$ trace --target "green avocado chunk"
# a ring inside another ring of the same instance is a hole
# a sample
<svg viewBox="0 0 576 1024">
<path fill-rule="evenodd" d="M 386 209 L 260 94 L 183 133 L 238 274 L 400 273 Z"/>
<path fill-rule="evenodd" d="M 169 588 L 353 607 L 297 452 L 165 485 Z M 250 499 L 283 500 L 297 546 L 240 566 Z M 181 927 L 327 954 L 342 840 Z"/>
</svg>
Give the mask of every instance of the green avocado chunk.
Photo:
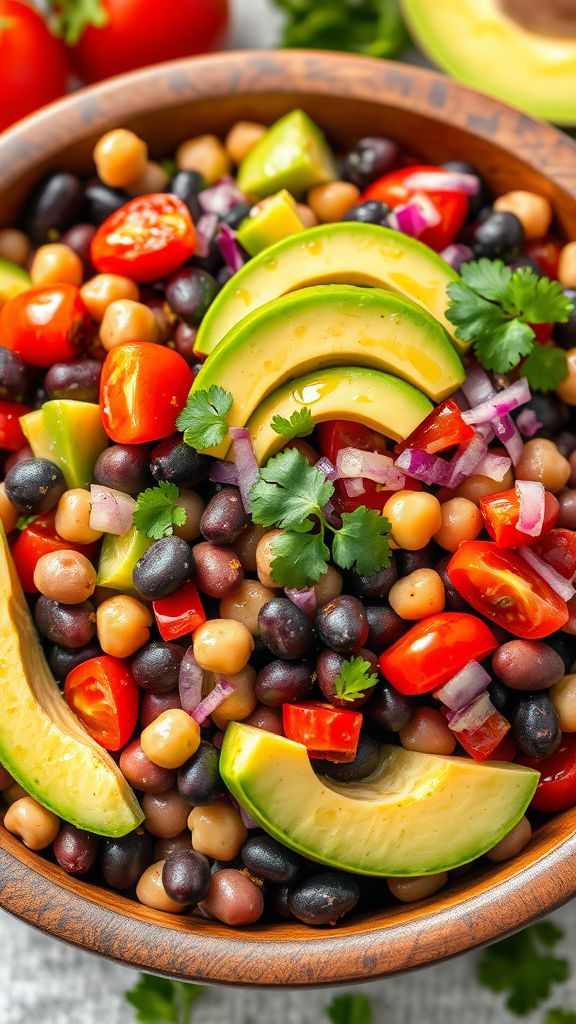
<svg viewBox="0 0 576 1024">
<path fill-rule="evenodd" d="M 298 213 L 296 203 L 291 194 L 282 189 L 278 194 L 262 201 L 240 225 L 237 231 L 237 240 L 250 255 L 254 256 L 275 243 L 306 229 Z"/>
<path fill-rule="evenodd" d="M 122 836 L 136 828 L 144 816 L 133 793 L 113 759 L 90 737 L 66 703 L 46 663 L 9 550 L 4 531 L 0 524 L 0 761 L 20 785 L 41 804 L 80 828 L 107 836 Z"/>
<path fill-rule="evenodd" d="M 100 586 L 139 596 L 133 585 L 133 571 L 136 563 L 154 541 L 134 527 L 125 534 L 119 536 L 108 534 L 104 536 L 101 549 L 97 575 L 97 582 Z"/>
<path fill-rule="evenodd" d="M 274 416 L 278 415 L 288 419 L 295 412 L 304 408 L 309 408 L 314 424 L 329 420 L 343 419 L 360 423 L 396 441 L 404 440 L 432 411 L 433 405 L 420 391 L 397 377 L 368 368 L 353 366 L 338 366 L 315 372 L 291 381 L 274 391 L 260 404 L 247 423 L 258 462 L 261 466 L 285 445 L 285 438 L 273 430 L 271 423 Z"/>
<path fill-rule="evenodd" d="M 300 196 L 313 186 L 335 180 L 337 176 L 335 161 L 322 133 L 308 115 L 301 110 L 293 110 L 273 124 L 245 157 L 239 167 L 237 181 L 239 189 L 245 194 L 259 198 L 269 196 L 281 189 L 286 189 L 296 196 Z"/>
<path fill-rule="evenodd" d="M 226 337 L 203 365 L 192 387 L 191 394 L 216 384 L 233 394 L 233 403 L 227 418 L 228 426 L 245 426 L 263 399 L 284 383 L 316 370 L 334 366 L 360 365 L 394 374 L 416 387 L 434 401 L 440 401 L 455 391 L 464 380 L 464 368 L 443 327 L 429 314 L 407 299 L 388 291 L 350 286 L 331 285 L 308 288 L 282 297 L 260 308 L 240 322 Z M 227 437 L 219 446 L 210 450 L 211 455 L 224 459 L 230 445 Z"/>
<path fill-rule="evenodd" d="M 0 307 L 9 299 L 22 292 L 32 287 L 30 276 L 26 270 L 18 265 L 0 257 Z"/>
<path fill-rule="evenodd" d="M 109 440 L 102 426 L 100 408 L 97 404 L 64 399 L 55 399 L 45 403 L 41 408 L 21 417 L 20 423 L 35 457 L 48 459 L 60 466 L 69 488 L 81 487 L 88 488 L 93 479 L 93 467 L 99 455 L 108 446 Z"/>
<path fill-rule="evenodd" d="M 523 816 L 534 794 L 540 773 L 511 763 L 478 763 L 470 759 L 419 753 L 393 746 L 382 746 L 380 765 L 372 775 L 357 783 L 339 784 L 327 778 L 321 780 L 313 771 L 305 747 L 286 738 L 233 721 L 226 730 L 220 758 L 220 772 L 227 787 L 246 812 L 270 835 L 312 860 L 347 871 L 376 876 L 407 876 L 433 874 L 455 868 L 480 856 L 497 844 Z"/>
<path fill-rule="evenodd" d="M 410 298 L 433 315 L 445 327 L 458 351 L 465 351 L 469 346 L 453 336 L 454 328 L 447 320 L 445 314 L 448 304 L 447 289 L 449 284 L 459 279 L 457 274 L 440 256 L 418 241 L 388 228 L 356 222 L 343 222 L 322 225 L 285 239 L 248 262 L 221 290 L 200 324 L 194 350 L 201 355 L 209 355 L 225 335 L 242 319 L 254 310 L 286 293 L 308 286 L 322 284 L 350 284 L 385 288 Z"/>
</svg>

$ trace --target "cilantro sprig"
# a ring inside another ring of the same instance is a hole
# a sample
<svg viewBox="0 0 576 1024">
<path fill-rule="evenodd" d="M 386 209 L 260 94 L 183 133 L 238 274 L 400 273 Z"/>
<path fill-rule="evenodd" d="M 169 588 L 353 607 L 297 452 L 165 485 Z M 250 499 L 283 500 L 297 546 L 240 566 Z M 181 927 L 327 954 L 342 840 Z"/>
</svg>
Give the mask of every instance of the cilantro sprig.
<svg viewBox="0 0 576 1024">
<path fill-rule="evenodd" d="M 456 337 L 473 343 L 475 354 L 484 368 L 500 373 L 507 373 L 526 357 L 522 370 L 532 389 L 542 391 L 554 390 L 568 374 L 565 352 L 561 349 L 537 344 L 533 324 L 567 322 L 574 305 L 564 294 L 559 282 L 538 276 L 529 268 L 524 267 L 512 270 L 501 261 L 483 258 L 462 265 L 461 280 L 448 285 L 450 303 L 446 314 L 449 321 L 456 326 Z"/>
<path fill-rule="evenodd" d="M 371 689 L 378 683 L 378 676 L 373 672 L 371 663 L 358 655 L 344 662 L 338 675 L 335 680 L 335 694 L 339 699 L 350 701 L 367 696 L 365 690 Z"/>
<path fill-rule="evenodd" d="M 164 978 L 143 974 L 132 988 L 125 993 L 125 1000 L 135 1009 L 135 1020 L 143 1024 L 191 1024 L 194 1002 L 206 992 L 205 986 L 174 981 Z"/>
<path fill-rule="evenodd" d="M 271 541 L 271 573 L 275 582 L 285 587 L 304 588 L 314 585 L 326 571 L 330 553 L 326 540 L 327 530 L 333 535 L 332 560 L 342 568 L 356 567 L 361 574 L 373 573 L 389 566 L 391 559 L 388 537 L 391 524 L 377 512 L 360 505 L 354 512 L 342 514 L 342 528 L 336 528 L 327 521 L 323 509 L 334 493 L 334 485 L 315 467 L 311 466 L 297 449 L 291 448 L 272 458 L 262 470 L 250 493 L 250 510 L 255 523 L 267 527 L 278 525 L 283 531 Z"/>
<path fill-rule="evenodd" d="M 506 1007 L 517 1015 L 525 1015 L 535 1009 L 549 996 L 554 984 L 565 981 L 569 977 L 570 969 L 568 960 L 553 955 L 553 949 L 563 937 L 563 932 L 549 920 L 536 924 L 490 947 L 483 952 L 478 965 L 478 976 L 480 983 L 495 993 L 507 993 Z"/>
<path fill-rule="evenodd" d="M 186 509 L 179 504 L 180 496 L 178 488 L 173 482 L 161 481 L 157 486 L 147 489 L 139 494 L 133 516 L 133 523 L 137 530 L 156 540 L 172 535 L 175 526 L 180 528 L 186 521 Z"/>
<path fill-rule="evenodd" d="M 289 418 L 284 417 L 278 414 L 274 415 L 271 421 L 271 426 L 273 431 L 284 438 L 286 442 L 298 437 L 305 437 L 310 435 L 314 429 L 314 423 L 312 418 L 311 409 L 304 407 L 293 412 Z"/>
<path fill-rule="evenodd" d="M 189 395 L 185 406 L 180 413 L 176 421 L 177 430 L 183 431 L 183 439 L 185 443 L 199 451 L 217 447 L 224 439 L 229 431 L 226 417 L 232 405 L 233 399 L 232 395 L 220 386 L 212 385 L 210 388 L 193 392 Z"/>
</svg>

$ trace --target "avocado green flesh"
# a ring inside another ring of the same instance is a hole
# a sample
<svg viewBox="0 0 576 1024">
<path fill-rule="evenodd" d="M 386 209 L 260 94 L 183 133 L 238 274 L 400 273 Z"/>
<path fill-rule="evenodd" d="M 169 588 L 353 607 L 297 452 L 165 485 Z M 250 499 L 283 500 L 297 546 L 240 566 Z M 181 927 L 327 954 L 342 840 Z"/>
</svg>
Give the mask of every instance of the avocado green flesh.
<svg viewBox="0 0 576 1024">
<path fill-rule="evenodd" d="M 239 167 L 237 181 L 239 189 L 247 195 L 262 198 L 273 194 L 281 189 L 286 189 L 295 195 L 300 195 L 313 186 L 334 180 L 337 176 L 334 160 L 321 131 L 302 110 L 293 110 L 272 125 L 246 156 Z"/>
<path fill-rule="evenodd" d="M 5 302 L 16 295 L 32 287 L 30 276 L 24 268 L 5 259 L 0 258 L 0 307 Z"/>
<path fill-rule="evenodd" d="M 289 382 L 270 394 L 259 406 L 247 423 L 258 462 L 261 466 L 285 445 L 285 438 L 274 431 L 270 423 L 276 414 L 289 419 L 293 413 L 307 407 L 314 423 L 337 419 L 345 419 L 360 423 L 396 441 L 403 440 L 432 412 L 433 405 L 420 391 L 396 377 L 363 367 L 341 366 L 316 372 Z"/>
<path fill-rule="evenodd" d="M 528 30 L 504 14 L 497 0 L 401 0 L 401 6 L 411 32 L 426 54 L 444 70 L 472 87 L 497 97 L 530 114 L 562 124 L 576 124 L 576 38 L 556 38 Z"/>
<path fill-rule="evenodd" d="M 98 457 L 108 444 L 108 439 L 102 424 L 99 404 L 61 399 L 46 402 L 40 409 L 21 417 L 21 426 L 35 457 L 49 459 L 61 468 L 68 487 L 73 488 L 77 487 L 88 488 L 93 479 L 93 467 Z"/>
<path fill-rule="evenodd" d="M 227 418 L 228 426 L 243 427 L 266 396 L 284 383 L 307 373 L 332 366 L 359 365 L 391 373 L 407 381 L 437 402 L 456 391 L 465 377 L 462 364 L 442 326 L 427 313 L 405 298 L 383 290 L 334 285 L 307 288 L 275 300 L 244 319 L 230 332 L 202 367 L 192 387 L 192 393 L 218 385 L 233 394 L 233 403 Z M 223 459 L 230 445 L 228 438 L 208 453 Z"/>
<path fill-rule="evenodd" d="M 241 320 L 256 309 L 282 295 L 307 286 L 322 284 L 345 284 L 370 286 L 389 289 L 411 299 L 428 311 L 445 327 L 457 348 L 462 352 L 469 346 L 453 337 L 454 328 L 446 318 L 448 286 L 459 278 L 456 272 L 438 255 L 421 243 L 390 229 L 369 224 L 344 222 L 315 227 L 278 243 L 247 263 L 223 288 L 202 320 L 194 348 L 202 355 L 209 355 L 226 334 Z"/>
<path fill-rule="evenodd" d="M 287 846 L 320 863 L 356 873 L 379 876 L 406 876 L 431 874 L 455 868 L 484 854 L 503 838 L 523 816 L 537 787 L 539 772 L 507 763 L 478 763 L 471 760 L 412 752 L 400 747 L 383 746 L 380 766 L 371 776 L 357 783 L 337 784 L 330 780 L 321 781 L 312 770 L 305 746 L 287 739 L 240 723 L 231 723 L 226 731 L 220 758 L 220 770 L 223 780 L 235 798 L 265 831 Z"/>
<path fill-rule="evenodd" d="M 128 533 L 119 536 L 108 534 L 104 536 L 101 549 L 97 575 L 97 585 L 138 596 L 133 584 L 133 571 L 136 563 L 154 541 L 133 527 Z"/>
<path fill-rule="evenodd" d="M 281 190 L 277 195 L 269 198 L 260 208 L 256 208 L 240 225 L 237 230 L 237 240 L 250 255 L 254 256 L 274 244 L 290 236 L 304 231 L 305 227 L 298 213 L 297 207 L 292 195 L 285 190 Z"/>
<path fill-rule="evenodd" d="M 107 836 L 121 836 L 134 829 L 144 818 L 134 794 L 111 757 L 92 739 L 66 704 L 44 658 L 9 551 L 4 531 L 0 525 L 0 761 L 20 785 L 41 804 L 80 828 Z"/>
</svg>

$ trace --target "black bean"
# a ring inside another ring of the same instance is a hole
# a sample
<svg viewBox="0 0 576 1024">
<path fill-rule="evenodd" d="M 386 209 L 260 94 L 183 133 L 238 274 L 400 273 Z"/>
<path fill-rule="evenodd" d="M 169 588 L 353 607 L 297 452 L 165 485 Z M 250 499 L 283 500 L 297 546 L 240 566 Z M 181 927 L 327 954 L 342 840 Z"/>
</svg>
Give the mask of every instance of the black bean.
<svg viewBox="0 0 576 1024">
<path fill-rule="evenodd" d="M 496 650 L 492 658 L 492 668 L 499 680 L 507 686 L 515 690 L 528 691 L 546 690 L 559 681 L 565 673 L 564 664 L 561 657 L 551 646 L 544 642 L 524 639 L 514 639 L 504 644 Z"/>
<path fill-rule="evenodd" d="M 313 765 L 316 771 L 336 781 L 343 783 L 357 782 L 371 775 L 376 769 L 380 762 L 381 745 L 371 736 L 363 734 L 360 737 L 356 754 L 352 761 L 344 763 L 330 763 L 326 761 L 320 761 Z"/>
<path fill-rule="evenodd" d="M 151 486 L 152 482 L 149 469 L 149 456 L 148 447 L 141 445 L 115 444 L 104 450 L 98 458 L 94 467 L 94 479 L 95 483 L 134 495 Z"/>
<path fill-rule="evenodd" d="M 103 653 L 96 641 L 84 647 L 74 649 L 70 649 L 55 645 L 50 649 L 49 656 L 49 663 L 52 671 L 58 680 L 63 681 L 72 669 L 92 658 L 99 657 Z"/>
<path fill-rule="evenodd" d="M 192 849 L 176 852 L 167 858 L 164 864 L 162 872 L 162 882 L 167 895 L 177 903 L 186 904 L 196 904 L 205 898 L 209 890 L 211 875 L 209 862 L 205 856 Z"/>
<path fill-rule="evenodd" d="M 356 906 L 360 895 L 358 883 L 353 876 L 335 871 L 324 871 L 296 883 L 291 889 L 288 901 L 289 909 L 294 916 L 306 924 L 315 926 L 334 924 Z"/>
<path fill-rule="evenodd" d="M 363 605 L 357 598 L 345 594 L 329 602 L 318 611 L 316 617 L 316 627 L 320 637 L 324 644 L 336 651 L 343 653 L 350 653 L 362 647 L 367 640 L 369 628 Z"/>
<path fill-rule="evenodd" d="M 310 664 L 304 661 L 291 661 L 275 660 L 263 666 L 258 672 L 255 683 L 255 694 L 260 702 L 270 708 L 279 708 L 285 703 L 292 703 L 306 698 L 312 688 L 313 682 L 312 672 Z"/>
<path fill-rule="evenodd" d="M 60 498 L 67 488 L 64 476 L 59 466 L 44 458 L 25 460 L 12 467 L 6 475 L 4 483 L 6 495 L 15 507 L 24 515 L 35 515 L 52 510 L 57 504 Z"/>
<path fill-rule="evenodd" d="M 54 855 L 59 865 L 68 873 L 75 876 L 81 876 L 86 874 L 94 864 L 98 851 L 98 837 L 91 833 L 80 829 L 69 823 L 63 822 L 59 833 L 53 845 Z"/>
<path fill-rule="evenodd" d="M 312 643 L 313 635 L 312 627 L 307 617 L 292 601 L 284 597 L 279 597 L 267 602 L 260 610 L 258 617 L 258 623 L 261 640 L 272 653 L 287 660 L 295 660 L 301 658 L 309 649 Z"/>
<path fill-rule="evenodd" d="M 302 871 L 305 862 L 300 855 L 284 846 L 273 838 L 267 835 L 256 835 L 248 838 L 242 847 L 240 853 L 243 864 L 254 877 L 275 883 L 293 883 Z"/>
<path fill-rule="evenodd" d="M 179 672 L 185 651 L 184 647 L 172 643 L 154 642 L 143 646 L 135 655 L 131 664 L 132 674 L 137 684 L 144 690 L 150 693 L 160 694 L 170 692 L 178 688 Z"/>
<path fill-rule="evenodd" d="M 86 185 L 84 197 L 87 216 L 89 221 L 96 225 L 102 224 L 105 220 L 128 202 L 131 198 L 129 194 L 121 189 L 115 189 L 105 185 L 97 179 L 93 179 Z"/>
<path fill-rule="evenodd" d="M 92 240 L 96 232 L 95 225 L 84 223 L 79 223 L 69 228 L 62 236 L 60 240 L 62 244 L 66 245 L 76 253 L 82 261 L 84 277 L 86 279 L 92 276 L 95 272 L 91 260 L 90 250 Z"/>
<path fill-rule="evenodd" d="M 153 849 L 152 837 L 140 827 L 122 838 L 105 839 L 101 861 L 101 870 L 105 881 L 111 888 L 122 890 L 129 888 L 135 884 L 152 861 Z"/>
<path fill-rule="evenodd" d="M 35 605 L 34 616 L 36 625 L 40 633 L 50 641 L 65 648 L 76 649 L 84 647 L 90 643 L 96 632 L 96 614 L 94 606 L 89 600 L 75 605 L 64 605 L 41 594 Z"/>
<path fill-rule="evenodd" d="M 210 499 L 202 515 L 200 522 L 200 529 L 206 540 L 219 544 L 231 544 L 237 539 L 248 524 L 249 517 L 244 508 L 241 498 L 239 488 L 232 487 L 225 487 Z"/>
<path fill-rule="evenodd" d="M 576 637 L 562 632 L 557 632 L 546 638 L 546 643 L 556 651 L 562 659 L 566 673 L 572 670 L 572 666 L 576 658 Z"/>
<path fill-rule="evenodd" d="M 514 713 L 512 724 L 512 730 L 514 738 L 520 751 L 530 757 L 541 759 L 553 754 L 560 744 L 562 736 L 557 711 L 549 697 L 543 693 L 538 693 L 524 696 L 519 702 Z"/>
<path fill-rule="evenodd" d="M 515 214 L 505 211 L 493 212 L 483 221 L 475 226 L 472 235 L 472 246 L 477 258 L 484 257 L 492 259 L 512 259 L 518 252 L 524 241 L 525 235 L 523 225 Z"/>
<path fill-rule="evenodd" d="M 174 313 L 187 323 L 196 325 L 200 323 L 217 293 L 218 287 L 214 277 L 205 270 L 197 267 L 185 267 L 172 274 L 167 280 L 165 292 L 166 300 Z"/>
<path fill-rule="evenodd" d="M 415 706 L 408 697 L 398 692 L 391 684 L 387 683 L 372 696 L 367 708 L 367 713 L 370 721 L 380 729 L 386 732 L 398 732 L 410 722 L 414 714 Z"/>
<path fill-rule="evenodd" d="M 183 539 L 173 535 L 161 539 L 152 544 L 141 557 L 136 564 L 133 571 L 133 584 L 144 599 L 156 600 L 172 593 L 190 579 L 194 570 L 194 558 L 191 548 Z"/>
<path fill-rule="evenodd" d="M 488 690 L 491 702 L 494 706 L 502 715 L 510 720 L 517 702 L 517 694 L 502 683 L 496 679 L 491 681 Z"/>
<path fill-rule="evenodd" d="M 195 545 L 193 550 L 195 562 L 194 579 L 199 590 L 211 597 L 221 599 L 238 588 L 244 577 L 244 570 L 233 547 L 221 545 L 215 545 L 209 542 L 204 542 Z"/>
<path fill-rule="evenodd" d="M 29 385 L 29 371 L 26 365 L 19 355 L 4 347 L 0 347 L 0 399 L 11 401 L 21 401 Z"/>
<path fill-rule="evenodd" d="M 174 333 L 174 345 L 176 350 L 186 361 L 192 368 L 199 365 L 194 350 L 198 331 L 196 326 L 181 321 L 177 326 Z"/>
<path fill-rule="evenodd" d="M 183 798 L 193 806 L 204 806 L 213 802 L 226 790 L 219 773 L 219 752 L 213 744 L 203 740 L 194 755 L 182 765 L 178 772 L 177 783 L 179 792 Z"/>
<path fill-rule="evenodd" d="M 62 232 L 76 221 L 83 201 L 83 185 L 75 175 L 59 171 L 52 174 L 40 182 L 27 201 L 26 231 L 37 244 L 53 241 L 53 232 Z"/>
<path fill-rule="evenodd" d="M 352 592 L 360 598 L 364 600 L 375 600 L 385 598 L 398 577 L 395 561 L 392 561 L 391 565 L 386 569 L 367 575 L 363 575 L 354 570 L 350 570 L 348 574 L 348 579 Z"/>
<path fill-rule="evenodd" d="M 178 171 L 171 180 L 167 191 L 181 199 L 188 208 L 195 223 L 201 215 L 201 210 L 198 199 L 198 194 L 206 187 L 206 183 L 199 172 L 193 170 L 191 171 Z"/>
<path fill-rule="evenodd" d="M 365 614 L 368 622 L 369 630 L 366 646 L 377 654 L 393 644 L 409 629 L 409 622 L 401 618 L 389 606 L 374 606 L 370 605 L 365 607 Z"/>
<path fill-rule="evenodd" d="M 200 454 L 192 447 L 183 442 L 181 435 L 175 435 L 161 441 L 152 451 L 150 469 L 155 480 L 171 482 L 183 487 L 193 487 L 207 479 L 211 461 L 209 457 Z"/>
<path fill-rule="evenodd" d="M 44 380 L 44 388 L 49 399 L 67 399 L 94 403 L 98 403 L 100 378 L 103 365 L 97 360 L 84 359 L 76 362 L 62 363 L 55 363 L 48 371 Z"/>
<path fill-rule="evenodd" d="M 393 140 L 383 137 L 366 137 L 361 139 L 348 154 L 344 163 L 344 177 L 362 189 L 366 187 L 378 178 L 392 171 L 398 164 L 401 154 L 398 144 Z"/>
</svg>

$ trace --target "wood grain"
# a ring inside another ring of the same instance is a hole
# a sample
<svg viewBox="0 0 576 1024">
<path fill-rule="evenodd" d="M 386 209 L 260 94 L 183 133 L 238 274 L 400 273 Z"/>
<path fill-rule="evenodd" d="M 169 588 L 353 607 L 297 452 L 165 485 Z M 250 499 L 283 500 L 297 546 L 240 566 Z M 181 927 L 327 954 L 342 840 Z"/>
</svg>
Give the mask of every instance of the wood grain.
<svg viewBox="0 0 576 1024">
<path fill-rule="evenodd" d="M 186 137 L 206 131 L 223 132 L 240 117 L 269 123 L 296 105 L 305 109 L 319 122 L 336 145 L 345 147 L 364 134 L 390 133 L 429 160 L 465 159 L 476 165 L 497 193 L 514 188 L 530 188 L 551 198 L 559 225 L 576 238 L 576 145 L 559 132 L 437 74 L 412 67 L 338 54 L 259 51 L 217 55 L 155 67 L 82 91 L 31 117 L 0 138 L 0 223 L 14 223 L 30 185 L 47 169 L 60 167 L 89 172 L 91 149 L 100 133 L 118 124 L 134 128 L 148 140 L 154 155 L 164 155 Z M 262 924 L 239 932 L 189 915 L 175 917 L 151 911 L 122 896 L 67 876 L 57 865 L 30 852 L 0 827 L 0 906 L 38 928 L 68 942 L 141 969 L 185 979 L 237 985 L 317 985 L 378 977 L 442 960 L 512 932 L 576 895 L 576 813 L 573 809 L 539 828 L 529 848 L 513 862 L 495 867 L 483 862 L 432 899 L 410 906 L 389 905 L 358 916 L 337 929 L 313 930 L 294 923 Z"/>
</svg>

